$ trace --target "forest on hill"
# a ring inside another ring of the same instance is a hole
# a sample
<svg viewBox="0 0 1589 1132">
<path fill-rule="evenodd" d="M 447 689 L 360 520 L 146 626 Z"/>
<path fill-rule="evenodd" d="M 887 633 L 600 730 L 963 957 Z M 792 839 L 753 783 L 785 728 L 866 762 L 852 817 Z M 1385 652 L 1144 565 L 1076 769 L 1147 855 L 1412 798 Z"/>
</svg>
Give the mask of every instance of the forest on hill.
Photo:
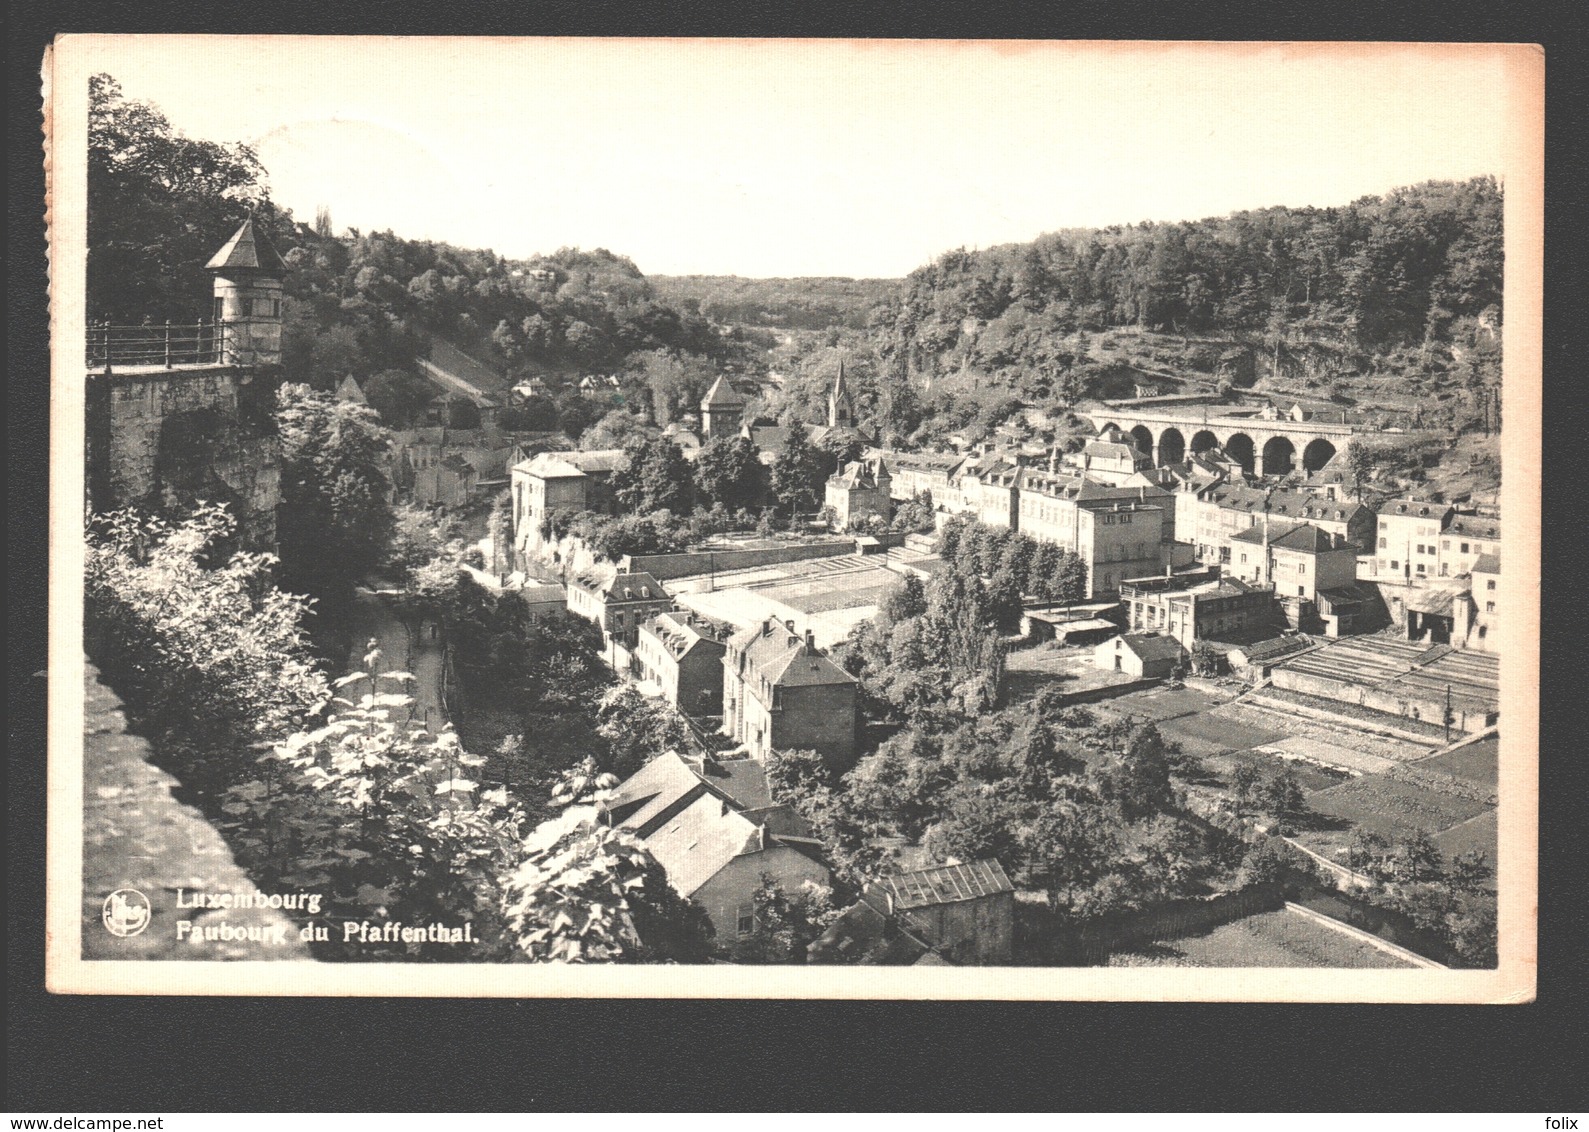
<svg viewBox="0 0 1589 1132">
<path fill-rule="evenodd" d="M 412 362 L 428 353 L 433 336 L 444 339 L 511 379 L 526 373 L 547 376 L 551 386 L 572 385 L 579 374 L 624 372 L 642 400 L 661 396 L 670 408 L 699 400 L 716 366 L 736 349 L 703 318 L 661 298 L 631 260 L 607 251 L 568 248 L 522 260 L 439 242 L 406 239 L 389 232 L 334 232 L 330 214 L 323 209 L 310 225 L 271 202 L 265 170 L 249 146 L 187 139 L 151 104 L 127 99 L 114 79 L 102 74 L 90 80 L 88 317 L 118 324 L 191 323 L 209 315 L 212 280 L 203 265 L 249 215 L 286 261 L 283 360 L 286 379 L 329 389 L 349 373 L 361 381 L 381 375 L 392 405 L 410 403 L 424 392 Z"/>
<path fill-rule="evenodd" d="M 1191 222 L 1134 224 L 1050 233 L 1028 243 L 949 252 L 909 275 L 897 293 L 873 310 L 871 343 L 881 371 L 895 387 L 997 389 L 1025 402 L 1063 408 L 1086 396 L 1122 396 L 1104 380 L 1113 368 L 1141 366 L 1250 386 L 1263 378 L 1353 403 L 1378 376 L 1394 375 L 1414 395 L 1449 393 L 1448 422 L 1459 427 L 1481 391 L 1498 385 L 1503 266 L 1502 189 L 1493 177 L 1462 182 L 1430 182 L 1332 208 L 1273 207 Z M 1133 341 L 1149 345 L 1156 357 L 1133 357 Z M 1097 348 L 1099 335 L 1121 348 L 1116 357 Z"/>
<path fill-rule="evenodd" d="M 698 313 L 720 324 L 779 330 L 822 331 L 839 327 L 861 330 L 869 325 L 872 309 L 898 291 L 899 279 L 856 279 L 845 277 L 815 277 L 755 279 L 736 276 L 652 276 L 648 277 L 657 295 L 682 309 Z"/>
<path fill-rule="evenodd" d="M 646 277 L 630 259 L 605 250 L 564 249 L 524 260 L 381 232 L 335 231 L 328 212 L 303 224 L 270 202 L 264 169 L 248 147 L 187 139 L 154 106 L 127 99 L 112 78 L 95 76 L 90 107 L 88 313 L 93 320 L 192 322 L 209 311 L 210 279 L 202 264 L 250 214 L 286 259 L 284 365 L 288 379 L 329 389 L 351 372 L 392 425 L 434 392 L 415 375 L 413 362 L 441 338 L 512 382 L 529 375 L 543 386 L 516 427 L 561 428 L 575 437 L 618 404 L 657 427 L 687 416 L 718 374 L 727 372 L 751 398 L 751 412 L 784 421 L 822 419 L 826 391 L 842 361 L 863 424 L 898 444 L 976 443 L 1000 428 L 1050 421 L 1038 439 L 1062 442 L 1078 424 L 1070 412 L 1085 399 L 1131 396 L 1144 381 L 1167 392 L 1245 391 L 1362 413 L 1363 420 L 1461 433 L 1492 427 L 1500 373 L 1503 190 L 1493 178 L 1428 183 L 1332 208 L 1273 207 L 1191 222 L 1058 231 L 1024 244 L 948 252 L 899 281 L 823 278 L 754 280 L 730 276 Z M 581 397 L 575 387 L 584 374 L 617 378 L 612 405 Z"/>
</svg>

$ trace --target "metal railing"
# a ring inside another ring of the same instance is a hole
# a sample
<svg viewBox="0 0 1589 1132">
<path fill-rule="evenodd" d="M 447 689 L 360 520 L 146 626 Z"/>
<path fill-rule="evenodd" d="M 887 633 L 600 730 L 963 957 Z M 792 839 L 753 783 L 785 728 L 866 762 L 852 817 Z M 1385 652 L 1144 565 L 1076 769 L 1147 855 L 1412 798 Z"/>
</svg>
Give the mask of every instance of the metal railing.
<svg viewBox="0 0 1589 1132">
<path fill-rule="evenodd" d="M 223 363 L 225 359 L 225 343 L 231 328 L 227 322 L 202 320 L 194 324 L 174 324 L 168 320 L 162 323 L 147 323 L 140 325 L 114 325 L 107 322 L 90 323 L 87 330 L 86 359 L 89 367 L 109 372 L 115 367 L 166 367 Z"/>
</svg>

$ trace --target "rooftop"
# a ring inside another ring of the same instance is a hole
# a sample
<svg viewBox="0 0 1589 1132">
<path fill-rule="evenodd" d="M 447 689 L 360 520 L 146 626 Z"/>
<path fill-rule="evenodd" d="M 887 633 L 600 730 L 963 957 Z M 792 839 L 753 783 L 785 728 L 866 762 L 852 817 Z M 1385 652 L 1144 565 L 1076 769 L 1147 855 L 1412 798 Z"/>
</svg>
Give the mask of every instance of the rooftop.
<svg viewBox="0 0 1589 1132">
<path fill-rule="evenodd" d="M 1184 651 L 1179 641 L 1173 637 L 1152 633 L 1145 634 L 1123 634 L 1122 639 L 1127 647 L 1144 661 L 1163 660 L 1178 660 Z"/>
<path fill-rule="evenodd" d="M 622 449 L 609 449 L 578 452 L 543 452 L 516 466 L 513 470 L 543 479 L 580 477 L 594 474 L 598 475 L 610 473 L 627 465 L 627 455 Z"/>
<path fill-rule="evenodd" d="M 616 603 L 643 601 L 668 600 L 669 595 L 659 582 L 647 572 L 629 573 L 619 573 L 606 579 L 593 575 L 583 575 L 575 579 L 575 584 L 586 590 L 597 594 L 609 602 Z"/>
<path fill-rule="evenodd" d="M 1340 550 L 1358 551 L 1356 545 L 1345 542 L 1318 527 L 1308 523 L 1271 527 L 1267 532 L 1267 545 L 1303 553 L 1314 554 Z M 1257 525 L 1230 537 L 1233 541 L 1262 545 L 1266 542 L 1266 532 L 1263 526 Z"/>
<path fill-rule="evenodd" d="M 719 376 L 710 388 L 704 398 L 702 403 L 703 407 L 742 407 L 747 403 L 745 399 L 732 385 L 725 376 Z"/>
<path fill-rule="evenodd" d="M 266 237 L 257 231 L 253 219 L 249 217 L 239 228 L 230 239 L 205 265 L 206 270 L 222 271 L 229 270 L 253 270 L 279 274 L 286 271 L 284 262 Z"/>
<path fill-rule="evenodd" d="M 997 860 L 987 859 L 884 876 L 868 888 L 889 898 L 893 910 L 906 910 L 965 901 L 1000 892 L 1013 892 L 1013 885 Z"/>
<path fill-rule="evenodd" d="M 1497 518 L 1467 514 L 1458 514 L 1452 516 L 1444 529 L 1444 533 L 1463 535 L 1475 538 L 1497 540 L 1501 538 L 1501 521 Z"/>
</svg>

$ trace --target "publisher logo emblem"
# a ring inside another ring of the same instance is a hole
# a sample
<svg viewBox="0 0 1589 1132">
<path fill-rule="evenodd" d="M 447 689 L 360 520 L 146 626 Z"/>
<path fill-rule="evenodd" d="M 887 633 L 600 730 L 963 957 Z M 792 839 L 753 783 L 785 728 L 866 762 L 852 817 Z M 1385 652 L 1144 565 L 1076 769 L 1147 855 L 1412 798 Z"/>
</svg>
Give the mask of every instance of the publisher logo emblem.
<svg viewBox="0 0 1589 1132">
<path fill-rule="evenodd" d="M 148 927 L 152 913 L 150 903 L 143 893 L 135 889 L 120 889 L 110 894 L 103 905 L 102 916 L 105 927 L 114 936 L 125 938 L 138 935 Z"/>
</svg>

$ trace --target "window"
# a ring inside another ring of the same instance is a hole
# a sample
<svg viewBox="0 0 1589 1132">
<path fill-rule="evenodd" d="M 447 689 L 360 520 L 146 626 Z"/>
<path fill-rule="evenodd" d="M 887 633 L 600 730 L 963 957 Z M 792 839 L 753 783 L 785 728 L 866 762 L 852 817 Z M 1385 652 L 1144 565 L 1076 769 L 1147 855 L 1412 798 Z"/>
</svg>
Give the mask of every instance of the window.
<svg viewBox="0 0 1589 1132">
<path fill-rule="evenodd" d="M 1390 565 L 1390 569 L 1393 570 L 1399 569 L 1399 563 L 1395 560 L 1391 560 Z"/>
<path fill-rule="evenodd" d="M 1388 538 L 1382 536 L 1379 540 L 1379 548 L 1384 549 L 1388 549 Z"/>
<path fill-rule="evenodd" d="M 1470 545 L 1466 542 L 1462 542 L 1460 545 L 1460 553 L 1467 554 L 1470 550 Z"/>
<path fill-rule="evenodd" d="M 1495 613 L 1495 601 L 1487 601 L 1485 609 L 1487 613 Z"/>
<path fill-rule="evenodd" d="M 738 913 L 736 926 L 738 935 L 743 936 L 749 935 L 754 931 L 755 919 L 753 911 L 747 909 L 742 906 Z"/>
<path fill-rule="evenodd" d="M 1244 552 L 1240 557 L 1240 563 L 1246 565 L 1248 560 L 1247 556 Z"/>
<path fill-rule="evenodd" d="M 1301 576 L 1306 574 L 1306 563 L 1298 563 L 1297 570 L 1298 575 Z"/>
<path fill-rule="evenodd" d="M 1449 539 L 1443 539 L 1441 542 L 1442 549 L 1448 551 L 1451 549 L 1451 543 Z"/>
<path fill-rule="evenodd" d="M 1481 624 L 1478 629 L 1478 636 L 1482 641 L 1487 635 L 1487 626 Z"/>
<path fill-rule="evenodd" d="M 1448 576 L 1449 570 L 1449 564 L 1442 562 L 1440 566 L 1440 572 L 1441 576 Z"/>
<path fill-rule="evenodd" d="M 1297 591 L 1298 596 L 1305 596 L 1305 587 L 1299 585 Z"/>
<path fill-rule="evenodd" d="M 1486 581 L 1486 590 L 1492 592 L 1496 590 L 1497 584 L 1493 578 Z"/>
</svg>

